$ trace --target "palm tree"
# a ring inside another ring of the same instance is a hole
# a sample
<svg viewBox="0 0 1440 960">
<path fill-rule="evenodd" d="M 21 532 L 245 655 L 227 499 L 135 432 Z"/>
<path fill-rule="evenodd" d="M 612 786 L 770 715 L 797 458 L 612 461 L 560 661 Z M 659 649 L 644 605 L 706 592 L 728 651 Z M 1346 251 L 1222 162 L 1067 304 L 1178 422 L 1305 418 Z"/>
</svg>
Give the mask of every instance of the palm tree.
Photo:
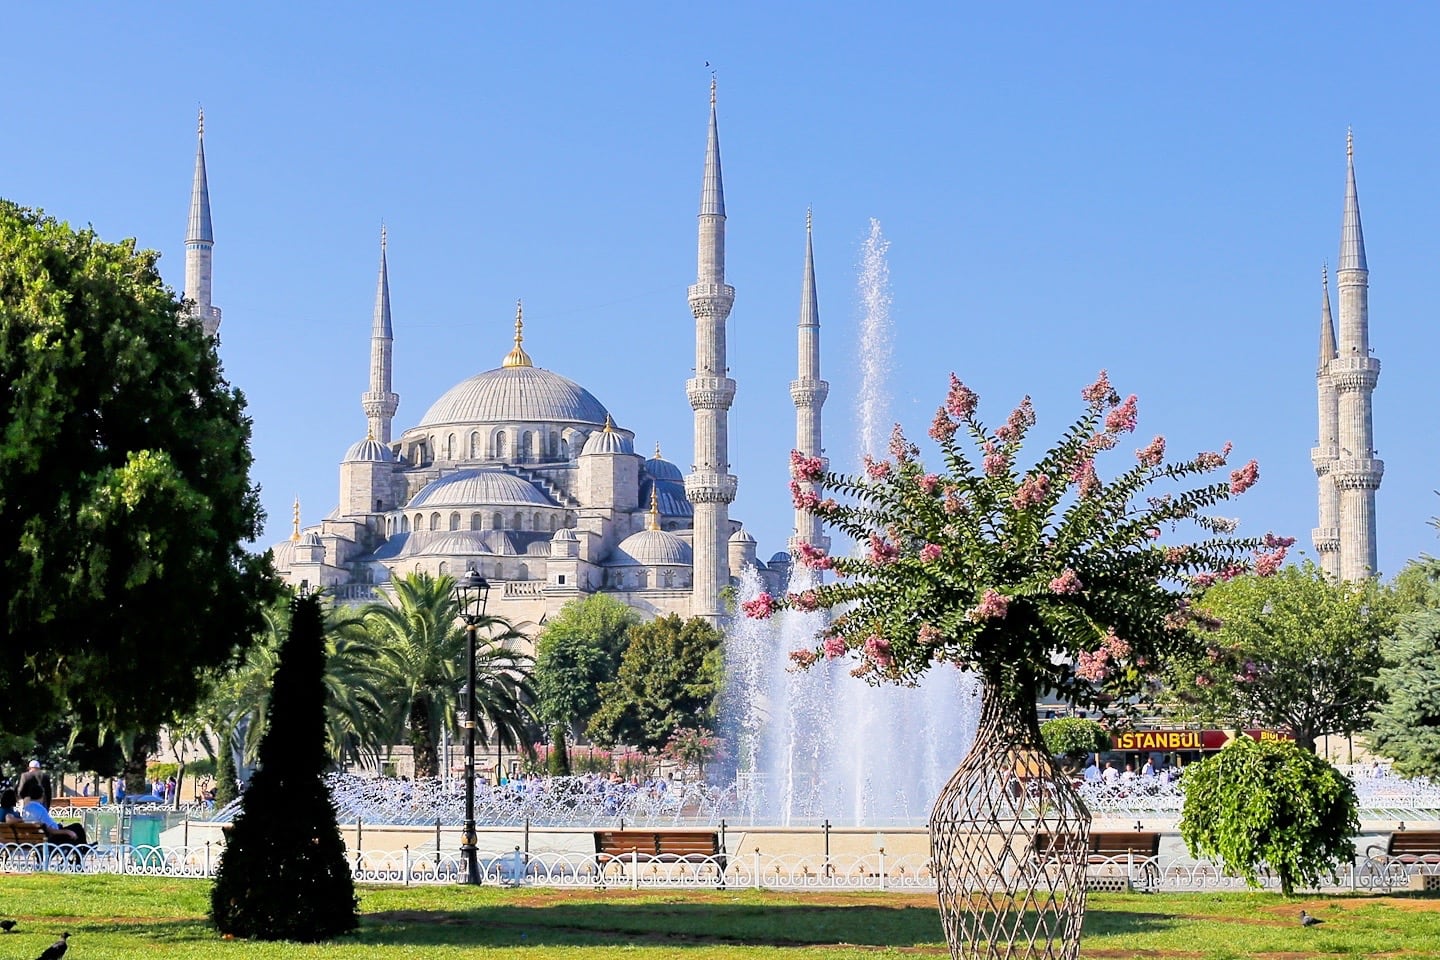
<svg viewBox="0 0 1440 960">
<path fill-rule="evenodd" d="M 390 705 L 393 731 L 407 725 L 417 777 L 433 777 L 439 774 L 439 731 L 455 726 L 461 686 L 465 678 L 465 638 L 453 592 L 454 578 L 417 572 L 394 582 L 385 602 L 368 605 L 362 614 L 389 678 L 386 701 Z M 483 645 L 476 654 L 477 738 L 487 746 L 494 737 L 502 746 L 527 747 L 533 692 L 530 685 L 529 658 L 506 646 L 524 638 L 511 623 L 500 617 L 482 617 L 478 627 Z"/>
</svg>

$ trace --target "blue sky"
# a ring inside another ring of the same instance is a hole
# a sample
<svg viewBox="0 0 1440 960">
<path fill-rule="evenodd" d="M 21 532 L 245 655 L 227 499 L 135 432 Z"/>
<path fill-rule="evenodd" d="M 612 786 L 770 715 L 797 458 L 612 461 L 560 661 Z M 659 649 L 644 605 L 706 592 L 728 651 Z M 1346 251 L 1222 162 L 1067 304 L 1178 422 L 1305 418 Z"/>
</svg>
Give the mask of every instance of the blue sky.
<svg viewBox="0 0 1440 960">
<path fill-rule="evenodd" d="M 813 204 L 831 458 L 853 459 L 858 251 L 873 216 L 889 238 L 895 332 L 894 415 L 921 436 L 952 369 L 981 393 L 983 410 L 997 423 L 1024 393 L 1035 397 L 1043 437 L 1079 411 L 1078 389 L 1106 366 L 1120 391 L 1140 394 L 1138 446 L 1163 431 L 1177 454 L 1234 441 L 1238 458 L 1259 458 L 1263 481 L 1230 509 L 1247 533 L 1288 532 L 1307 547 L 1315 516 L 1315 388 L 1321 263 L 1337 255 L 1347 127 L 1352 125 L 1371 276 L 1372 344 L 1384 367 L 1375 400 L 1376 447 L 1388 466 L 1378 499 L 1380 564 L 1389 575 L 1418 553 L 1440 551 L 1427 519 L 1440 512 L 1433 276 L 1440 255 L 1438 6 L 1418 4 L 828 4 L 503 5 L 229 4 L 150 6 L 18 4 L 7 11 L 7 95 L 0 99 L 0 195 L 162 251 L 166 279 L 180 285 L 197 105 L 204 104 L 215 229 L 215 300 L 223 308 L 222 359 L 255 418 L 255 471 L 269 516 L 267 542 L 286 536 L 296 494 L 309 524 L 336 505 L 339 456 L 366 432 L 362 409 L 381 218 L 389 225 L 399 432 L 454 382 L 497 365 L 508 349 L 514 300 L 526 300 L 527 347 L 537 363 L 585 384 L 638 439 L 689 469 L 692 419 L 682 387 L 693 363 L 693 322 L 688 309 L 711 63 L 718 70 L 732 284 L 732 462 L 742 484 L 734 510 L 771 554 L 791 531 L 784 463 L 794 435 L 790 398 L 806 207 Z"/>
</svg>

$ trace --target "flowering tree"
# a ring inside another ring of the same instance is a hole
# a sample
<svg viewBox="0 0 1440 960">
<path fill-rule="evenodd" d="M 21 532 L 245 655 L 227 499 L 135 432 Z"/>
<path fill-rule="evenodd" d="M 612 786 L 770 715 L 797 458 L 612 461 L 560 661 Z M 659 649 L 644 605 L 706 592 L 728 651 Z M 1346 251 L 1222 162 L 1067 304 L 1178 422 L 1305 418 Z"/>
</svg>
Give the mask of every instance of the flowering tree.
<svg viewBox="0 0 1440 960">
<path fill-rule="evenodd" d="M 975 743 L 931 811 L 931 844 L 943 921 L 953 955 L 989 956 L 1004 941 L 1007 956 L 1075 956 L 1084 905 L 1084 858 L 1054 853 L 1085 848 L 1090 815 L 1068 780 L 1056 771 L 1038 729 L 1035 700 L 1045 690 L 1076 707 L 1121 710 L 1173 655 L 1194 648 L 1190 584 L 1278 569 L 1292 540 L 1233 537 L 1236 523 L 1208 511 L 1245 491 L 1259 479 L 1255 461 L 1207 480 L 1226 466 L 1230 447 L 1167 463 L 1165 438 L 1157 435 L 1108 481 L 1095 464 L 1138 424 L 1137 397 L 1120 398 L 1103 371 L 1082 393 L 1085 410 L 1031 466 L 1021 466 L 1020 454 L 1037 416 L 1028 397 L 993 431 L 977 417 L 978 395 L 954 377 L 929 431 L 941 450 L 941 468 L 931 471 L 897 426 L 887 460 L 868 460 L 860 477 L 829 473 L 822 459 L 792 453 L 792 494 L 797 508 L 810 511 L 861 545 L 860 556 L 832 556 L 813 545 L 798 545 L 796 561 L 816 571 L 833 571 L 836 580 L 781 597 L 762 594 L 743 605 L 747 616 L 764 618 L 781 608 L 835 611 L 815 647 L 791 653 L 801 667 L 843 658 L 854 662 L 853 674 L 872 683 L 912 683 L 937 661 L 971 670 L 982 679 L 984 698 Z M 1163 545 L 1164 533 L 1199 533 L 1191 543 Z M 976 907 L 975 890 L 989 894 L 992 910 Z"/>
<path fill-rule="evenodd" d="M 705 764 L 718 756 L 720 752 L 720 742 L 713 732 L 704 727 L 694 727 L 678 726 L 673 730 L 670 738 L 662 752 L 665 757 L 686 767 L 694 768 L 699 778 L 703 779 Z"/>
</svg>

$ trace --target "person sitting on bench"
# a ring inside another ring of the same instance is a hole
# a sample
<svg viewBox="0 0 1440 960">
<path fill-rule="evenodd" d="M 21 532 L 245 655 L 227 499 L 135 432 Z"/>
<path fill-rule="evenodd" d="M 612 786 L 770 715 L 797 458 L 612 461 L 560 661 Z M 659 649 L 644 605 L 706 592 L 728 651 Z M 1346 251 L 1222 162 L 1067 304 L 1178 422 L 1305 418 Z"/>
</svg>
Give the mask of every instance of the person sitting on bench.
<svg viewBox="0 0 1440 960">
<path fill-rule="evenodd" d="M 15 789 L 7 787 L 0 791 L 0 823 L 18 823 L 24 821 L 17 809 L 17 794 Z"/>
<path fill-rule="evenodd" d="M 40 783 L 35 780 L 27 780 L 20 785 L 19 798 L 22 802 L 21 813 L 24 820 L 42 825 L 45 829 L 50 842 L 63 845 L 87 846 L 87 838 L 83 825 L 78 822 L 63 826 L 54 820 L 42 803 L 43 794 Z"/>
</svg>

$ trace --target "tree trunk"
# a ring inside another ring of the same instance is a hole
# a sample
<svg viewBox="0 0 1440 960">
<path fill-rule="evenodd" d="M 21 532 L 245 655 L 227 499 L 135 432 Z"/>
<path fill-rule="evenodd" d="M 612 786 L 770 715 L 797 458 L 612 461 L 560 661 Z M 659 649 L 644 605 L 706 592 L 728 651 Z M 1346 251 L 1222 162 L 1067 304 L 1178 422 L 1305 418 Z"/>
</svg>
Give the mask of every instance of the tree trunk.
<svg viewBox="0 0 1440 960">
<path fill-rule="evenodd" d="M 428 699 L 421 697 L 413 701 L 410 713 L 410 740 L 415 779 L 438 777 L 439 761 L 436 733 L 432 725 Z"/>
<path fill-rule="evenodd" d="M 125 760 L 121 771 L 127 796 L 140 796 L 150 792 L 146 777 L 149 752 L 149 744 L 142 739 L 137 739 Z"/>
<path fill-rule="evenodd" d="M 986 958 L 1072 960 L 1078 956 L 1086 893 L 1085 882 L 1090 814 L 1070 781 L 1057 770 L 1040 734 L 1033 689 L 1005 693 L 989 682 L 984 686 L 981 715 L 974 744 L 936 800 L 930 820 L 931 857 L 937 881 L 942 923 L 953 960 Z"/>
<path fill-rule="evenodd" d="M 569 776 L 571 772 L 566 734 L 566 725 L 562 723 L 554 723 L 551 729 L 551 748 L 547 761 L 547 773 L 553 776 Z"/>
</svg>

